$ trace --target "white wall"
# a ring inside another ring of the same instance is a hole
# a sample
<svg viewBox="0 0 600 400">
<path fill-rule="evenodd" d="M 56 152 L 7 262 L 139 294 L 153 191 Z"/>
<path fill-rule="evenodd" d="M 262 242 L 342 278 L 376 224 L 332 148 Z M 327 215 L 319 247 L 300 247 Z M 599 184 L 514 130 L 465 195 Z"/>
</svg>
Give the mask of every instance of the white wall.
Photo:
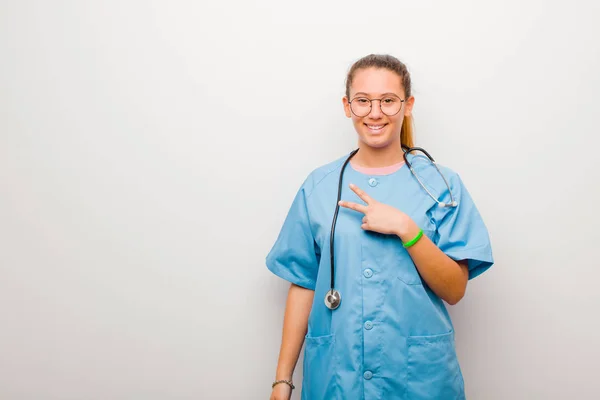
<svg viewBox="0 0 600 400">
<path fill-rule="evenodd" d="M 388 52 L 405 61 L 413 73 L 417 142 L 463 177 L 489 227 L 497 265 L 469 284 L 467 296 L 451 310 L 469 399 L 593 399 L 600 390 L 598 375 L 600 313 L 598 243 L 600 184 L 598 141 L 600 46 L 600 6 L 594 1 L 482 1 L 265 2 L 130 1 L 2 1 L 0 7 L 0 399 L 268 399 L 277 360 L 287 284 L 269 273 L 263 263 L 298 187 L 309 171 L 353 149 L 357 138 L 341 107 L 344 76 L 352 61 L 371 52 Z M 294 379 L 301 383 L 301 361 Z"/>
</svg>

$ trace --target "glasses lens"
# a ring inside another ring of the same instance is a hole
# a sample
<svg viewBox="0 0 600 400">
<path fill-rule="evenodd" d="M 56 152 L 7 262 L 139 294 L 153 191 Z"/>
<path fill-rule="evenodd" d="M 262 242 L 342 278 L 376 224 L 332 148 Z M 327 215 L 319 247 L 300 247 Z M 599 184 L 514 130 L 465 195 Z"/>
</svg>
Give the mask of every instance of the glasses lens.
<svg viewBox="0 0 600 400">
<path fill-rule="evenodd" d="M 369 114 L 371 110 L 371 102 L 369 99 L 362 97 L 354 98 L 350 104 L 352 112 L 359 117 L 363 117 Z"/>
<path fill-rule="evenodd" d="M 399 98 L 394 96 L 389 96 L 391 97 L 386 97 L 382 99 L 380 103 L 382 112 L 387 115 L 390 116 L 397 114 L 400 110 L 402 103 Z"/>
</svg>

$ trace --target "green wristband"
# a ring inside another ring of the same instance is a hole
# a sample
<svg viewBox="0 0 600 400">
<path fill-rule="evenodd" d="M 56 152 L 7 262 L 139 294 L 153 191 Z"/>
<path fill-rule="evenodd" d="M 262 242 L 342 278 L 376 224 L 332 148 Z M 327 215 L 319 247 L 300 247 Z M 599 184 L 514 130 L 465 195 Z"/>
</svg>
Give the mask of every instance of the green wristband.
<svg viewBox="0 0 600 400">
<path fill-rule="evenodd" d="M 420 228 L 419 232 L 415 238 L 406 243 L 403 243 L 404 248 L 408 248 L 412 246 L 417 242 L 419 241 L 423 234 L 423 230 L 421 229 Z"/>
</svg>

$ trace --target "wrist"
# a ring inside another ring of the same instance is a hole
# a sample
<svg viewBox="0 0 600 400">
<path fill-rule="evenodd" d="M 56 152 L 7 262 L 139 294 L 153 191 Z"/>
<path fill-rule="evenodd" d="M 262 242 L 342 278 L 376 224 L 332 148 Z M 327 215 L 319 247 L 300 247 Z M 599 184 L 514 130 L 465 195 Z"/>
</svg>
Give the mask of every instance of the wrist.
<svg viewBox="0 0 600 400">
<path fill-rule="evenodd" d="M 408 215 L 404 214 L 400 219 L 396 225 L 396 230 L 395 234 L 399 237 L 402 242 L 405 242 L 415 237 L 415 235 L 419 233 L 419 227 Z"/>
<path fill-rule="evenodd" d="M 419 227 L 410 217 L 406 216 L 406 219 L 400 223 L 398 225 L 396 232 L 395 232 L 402 242 L 405 243 L 409 241 L 415 237 L 419 233 L 420 229 Z"/>
<path fill-rule="evenodd" d="M 290 380 L 290 382 L 293 378 L 293 368 L 289 366 L 285 365 L 280 365 L 276 372 L 275 376 L 275 380 Z"/>
<path fill-rule="evenodd" d="M 283 385 L 287 386 L 292 389 L 291 390 L 295 389 L 295 387 L 291 379 L 278 379 L 274 381 L 272 385 L 272 388 L 274 388 L 278 385 Z"/>
</svg>

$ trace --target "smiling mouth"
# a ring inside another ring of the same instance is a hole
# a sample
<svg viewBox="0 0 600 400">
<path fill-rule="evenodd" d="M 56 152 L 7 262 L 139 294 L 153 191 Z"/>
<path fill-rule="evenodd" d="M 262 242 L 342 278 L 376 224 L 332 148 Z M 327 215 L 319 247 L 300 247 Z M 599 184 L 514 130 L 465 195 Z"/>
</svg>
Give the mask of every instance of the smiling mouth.
<svg viewBox="0 0 600 400">
<path fill-rule="evenodd" d="M 371 133 L 375 134 L 380 133 L 382 132 L 384 128 L 387 124 L 364 124 L 368 129 L 370 132 Z"/>
</svg>

